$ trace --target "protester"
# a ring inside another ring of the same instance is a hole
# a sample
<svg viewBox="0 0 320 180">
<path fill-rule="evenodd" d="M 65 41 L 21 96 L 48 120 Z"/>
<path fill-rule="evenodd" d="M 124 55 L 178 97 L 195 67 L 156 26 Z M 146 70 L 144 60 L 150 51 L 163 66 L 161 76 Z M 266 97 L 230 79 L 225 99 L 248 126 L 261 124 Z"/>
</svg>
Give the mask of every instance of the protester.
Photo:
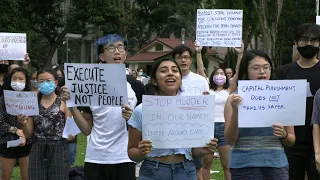
<svg viewBox="0 0 320 180">
<path fill-rule="evenodd" d="M 9 70 L 9 62 L 6 60 L 0 60 L 0 96 L 4 95 L 3 94 L 3 85 L 6 80 L 7 76 L 8 76 L 7 74 Z"/>
<path fill-rule="evenodd" d="M 231 79 L 233 76 L 233 72 L 232 68 L 226 68 L 225 71 L 228 78 L 229 79 Z"/>
<path fill-rule="evenodd" d="M 292 146 L 295 141 L 294 127 L 290 126 L 284 127 L 281 125 L 276 124 L 271 127 L 259 128 L 238 128 L 238 106 L 242 99 L 236 92 L 229 96 L 225 106 L 224 114 L 225 118 L 225 136 L 228 144 L 232 146 L 230 153 L 230 157 L 229 166 L 232 179 L 261 179 L 284 180 L 288 180 L 289 176 L 288 171 L 288 162 L 284 150 L 283 145 L 288 146 Z M 257 50 L 250 50 L 252 51 L 245 52 L 241 64 L 239 74 L 239 80 L 270 80 L 272 77 L 272 62 L 268 55 L 261 51 Z M 256 120 L 260 120 L 258 116 Z"/>
<path fill-rule="evenodd" d="M 23 126 L 23 131 L 27 137 L 33 137 L 33 143 L 30 155 L 29 164 L 29 180 L 39 180 L 55 178 L 61 180 L 69 180 L 69 168 L 67 148 L 67 141 L 62 136 L 63 131 L 67 117 L 71 116 L 65 103 L 61 101 L 57 91 L 58 77 L 56 73 L 50 68 L 38 71 L 37 80 L 39 84 L 39 92 L 38 96 L 39 102 L 39 115 L 33 119 L 26 120 L 23 116 L 20 120 Z"/>
<path fill-rule="evenodd" d="M 294 33 L 294 38 L 299 56 L 298 60 L 283 66 L 277 69 L 276 76 L 279 79 L 286 79 L 290 80 L 295 79 L 306 79 L 309 84 L 308 88 L 309 88 L 312 95 L 315 95 L 320 86 L 320 64 L 317 55 L 319 51 L 320 30 L 320 26 L 313 24 L 305 23 L 307 24 L 302 24 L 297 27 Z M 289 163 L 290 180 L 299 180 L 304 179 L 306 172 L 309 180 L 320 179 L 314 162 L 315 156 L 319 156 L 320 153 L 318 147 L 313 147 L 313 142 L 319 140 L 317 136 L 312 137 L 312 131 L 311 120 L 314 98 L 311 96 L 306 98 L 306 111 L 305 126 L 295 126 L 294 128 L 296 136 L 296 142 L 294 146 L 285 148 Z M 314 125 L 316 133 L 317 130 L 317 125 Z"/>
<path fill-rule="evenodd" d="M 155 180 L 172 179 L 185 179 L 196 180 L 197 178 L 195 166 L 192 161 L 193 157 L 199 157 L 203 155 L 213 153 L 216 149 L 217 139 L 213 139 L 208 145 L 208 147 L 198 148 L 194 148 L 191 150 L 186 148 L 174 149 L 152 149 L 152 142 L 149 140 L 142 140 L 142 104 L 135 108 L 133 114 L 128 122 L 129 126 L 129 137 L 128 152 L 130 159 L 136 162 L 144 161 L 143 162 L 140 169 L 140 175 L 139 180 L 144 180 L 151 179 Z M 151 79 L 157 91 L 156 95 L 163 96 L 178 96 L 182 80 L 182 74 L 178 66 L 177 62 L 167 59 L 156 61 L 152 68 Z"/>
<path fill-rule="evenodd" d="M 0 96 L 0 155 L 2 175 L 1 180 L 10 180 L 12 173 L 14 167 L 17 159 L 19 160 L 20 172 L 20 176 L 22 180 L 28 180 L 28 167 L 29 155 L 31 147 L 31 140 L 26 138 L 21 125 L 18 121 L 21 116 L 16 116 L 8 114 L 6 111 L 4 96 Z M 27 71 L 22 68 L 18 67 L 13 69 L 9 77 L 9 81 L 4 82 L 4 89 L 12 91 L 30 91 L 30 78 Z M 13 147 L 7 148 L 7 142 L 10 141 L 19 139 L 23 139 L 21 143 L 18 147 Z M 29 119 L 32 117 L 26 117 Z"/>
<path fill-rule="evenodd" d="M 83 134 L 87 136 L 90 135 L 87 142 L 86 155 L 84 169 L 84 179 L 89 180 L 98 180 L 102 179 L 115 180 L 135 180 L 135 163 L 130 160 L 127 153 L 128 137 L 128 133 L 126 125 L 126 121 L 130 118 L 133 109 L 137 102 L 135 94 L 129 83 L 127 83 L 128 99 L 129 100 L 128 104 L 121 107 L 92 106 L 85 108 L 80 108 L 83 112 L 83 116 L 76 107 L 69 108 L 75 121 Z M 127 41 L 119 35 L 115 34 L 111 34 L 98 39 L 97 43 L 99 57 L 103 63 L 112 64 L 123 64 L 127 55 L 126 51 Z M 64 86 L 62 96 L 65 100 L 71 98 L 68 91 Z"/>
</svg>

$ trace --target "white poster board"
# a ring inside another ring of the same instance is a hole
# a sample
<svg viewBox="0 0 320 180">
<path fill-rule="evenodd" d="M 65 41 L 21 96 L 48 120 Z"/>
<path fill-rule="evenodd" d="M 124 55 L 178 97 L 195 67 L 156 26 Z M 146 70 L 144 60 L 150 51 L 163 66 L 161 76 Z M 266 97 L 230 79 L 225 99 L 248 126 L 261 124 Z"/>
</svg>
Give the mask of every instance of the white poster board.
<svg viewBox="0 0 320 180">
<path fill-rule="evenodd" d="M 320 25 L 320 16 L 316 16 L 316 24 L 319 25 Z"/>
<path fill-rule="evenodd" d="M 39 115 L 39 111 L 37 94 L 34 92 L 30 92 L 12 91 L 4 90 L 4 97 L 6 109 L 7 113 L 13 115 L 17 115 L 21 114 L 25 116 L 30 116 Z"/>
<path fill-rule="evenodd" d="M 197 44 L 200 46 L 229 47 L 241 47 L 242 37 L 242 28 L 243 10 L 218 9 L 198 9 L 197 12 L 196 38 Z"/>
<path fill-rule="evenodd" d="M 211 95 L 204 95 L 200 96 L 143 96 L 143 102 L 142 107 L 143 111 L 142 124 L 143 129 L 142 130 L 143 139 L 152 140 L 152 144 L 154 148 L 181 148 L 200 147 L 204 147 L 214 135 L 215 96 Z"/>
<path fill-rule="evenodd" d="M 242 101 L 239 105 L 239 112 L 238 116 L 239 122 L 239 127 L 270 127 L 274 124 L 280 124 L 284 126 L 294 126 L 305 125 L 306 102 L 307 88 L 307 80 L 250 80 L 248 81 L 239 81 L 238 90 L 238 94 L 242 97 Z"/>
<path fill-rule="evenodd" d="M 195 81 L 186 80 L 182 80 L 181 90 L 183 95 L 203 95 L 203 92 L 209 91 L 208 86 L 205 86 L 205 85 L 204 81 L 195 80 Z"/>
<path fill-rule="evenodd" d="M 27 51 L 27 38 L 25 33 L 0 33 L 0 60 L 24 60 L 24 57 Z"/>
<path fill-rule="evenodd" d="M 127 84 L 126 77 L 125 64 L 82 64 L 64 63 L 65 77 L 65 83 L 70 93 L 70 98 L 67 102 L 67 107 L 84 106 L 101 106 L 118 107 L 124 104 L 128 103 Z"/>
</svg>

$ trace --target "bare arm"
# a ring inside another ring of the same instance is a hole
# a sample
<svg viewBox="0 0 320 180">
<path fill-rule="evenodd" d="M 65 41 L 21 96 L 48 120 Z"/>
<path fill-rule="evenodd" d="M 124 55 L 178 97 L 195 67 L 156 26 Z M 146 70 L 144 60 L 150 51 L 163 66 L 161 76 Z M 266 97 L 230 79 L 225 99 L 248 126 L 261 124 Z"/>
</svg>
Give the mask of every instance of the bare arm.
<svg viewBox="0 0 320 180">
<path fill-rule="evenodd" d="M 241 46 L 242 46 L 241 48 L 237 48 L 235 49 L 238 55 L 237 60 L 235 71 L 235 73 L 233 77 L 229 80 L 230 85 L 228 89 L 229 93 L 230 94 L 236 91 L 237 89 L 237 84 L 239 77 L 239 72 L 240 66 L 244 51 L 244 45 L 242 42 Z"/>
<path fill-rule="evenodd" d="M 84 111 L 82 115 L 79 110 L 75 107 L 73 107 L 69 108 L 69 109 L 72 115 L 75 122 L 81 131 L 85 136 L 87 136 L 91 134 L 91 132 L 93 125 L 93 119 L 92 114 L 90 114 L 85 112 Z"/>
<path fill-rule="evenodd" d="M 142 141 L 142 134 L 139 130 L 134 128 L 130 126 L 129 127 L 129 132 L 128 149 L 128 155 L 131 160 L 135 162 L 139 162 L 143 161 L 146 157 L 146 155 L 141 154 L 139 149 L 138 146 L 140 141 Z"/>
<path fill-rule="evenodd" d="M 27 138 L 31 138 L 33 136 L 34 130 L 34 118 L 32 117 L 28 117 L 28 118 L 26 122 L 22 124 L 22 130 L 23 132 L 26 137 Z"/>
<path fill-rule="evenodd" d="M 199 75 L 203 76 L 203 77 L 207 78 L 204 68 L 204 66 L 201 52 L 203 47 L 202 46 L 198 46 L 195 41 L 195 47 L 197 62 L 197 66 Z"/>
<path fill-rule="evenodd" d="M 295 136 L 294 127 L 292 126 L 286 126 L 284 127 L 287 133 L 287 137 L 284 139 L 282 139 L 283 144 L 286 146 L 290 147 L 294 145 L 295 143 L 295 138 L 296 140 Z"/>
<path fill-rule="evenodd" d="M 315 153 L 319 153 L 320 155 L 320 128 L 319 124 L 313 124 L 313 139 L 314 149 Z"/>
<path fill-rule="evenodd" d="M 227 141 L 229 145 L 233 146 L 236 142 L 238 139 L 239 130 L 238 127 L 238 108 L 233 108 L 231 104 L 231 99 L 236 95 L 230 95 L 225 105 L 224 111 L 225 123 L 225 132 L 224 134 Z"/>
</svg>

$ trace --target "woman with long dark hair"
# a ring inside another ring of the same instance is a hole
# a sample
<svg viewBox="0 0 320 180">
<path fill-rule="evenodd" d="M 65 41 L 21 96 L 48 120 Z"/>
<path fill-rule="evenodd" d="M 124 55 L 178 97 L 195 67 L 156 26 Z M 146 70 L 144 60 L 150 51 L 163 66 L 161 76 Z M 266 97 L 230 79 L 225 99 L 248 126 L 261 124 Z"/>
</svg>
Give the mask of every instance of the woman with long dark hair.
<svg viewBox="0 0 320 180">
<path fill-rule="evenodd" d="M 10 180 L 12 173 L 14 167 L 17 159 L 19 160 L 20 172 L 20 176 L 22 180 L 28 180 L 28 169 L 29 155 L 31 147 L 31 140 L 27 139 L 21 125 L 17 120 L 21 120 L 22 116 L 20 115 L 16 116 L 8 114 L 6 110 L 4 96 L 0 96 L 0 155 L 2 175 L 1 180 Z M 31 88 L 29 75 L 25 69 L 18 67 L 13 69 L 11 73 L 8 77 L 8 81 L 3 84 L 4 90 L 19 91 L 30 91 Z M 10 141 L 19 139 L 20 138 L 23 142 L 17 147 L 13 147 L 7 148 L 7 142 Z M 32 120 L 32 117 L 23 117 L 29 120 Z"/>
</svg>

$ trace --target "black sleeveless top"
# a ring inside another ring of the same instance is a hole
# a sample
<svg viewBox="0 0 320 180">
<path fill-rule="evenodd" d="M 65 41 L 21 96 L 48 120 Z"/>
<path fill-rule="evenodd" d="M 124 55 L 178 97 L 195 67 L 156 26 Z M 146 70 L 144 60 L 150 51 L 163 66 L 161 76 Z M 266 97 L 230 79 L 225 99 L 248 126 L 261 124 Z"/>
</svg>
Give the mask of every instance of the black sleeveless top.
<svg viewBox="0 0 320 180">
<path fill-rule="evenodd" d="M 42 103 L 39 103 L 39 115 L 35 117 L 34 126 L 34 138 L 38 140 L 58 140 L 62 139 L 63 130 L 65 125 L 65 113 L 60 110 L 61 102 L 61 98 L 57 97 L 53 104 L 49 107 L 47 109 L 40 104 Z"/>
</svg>

